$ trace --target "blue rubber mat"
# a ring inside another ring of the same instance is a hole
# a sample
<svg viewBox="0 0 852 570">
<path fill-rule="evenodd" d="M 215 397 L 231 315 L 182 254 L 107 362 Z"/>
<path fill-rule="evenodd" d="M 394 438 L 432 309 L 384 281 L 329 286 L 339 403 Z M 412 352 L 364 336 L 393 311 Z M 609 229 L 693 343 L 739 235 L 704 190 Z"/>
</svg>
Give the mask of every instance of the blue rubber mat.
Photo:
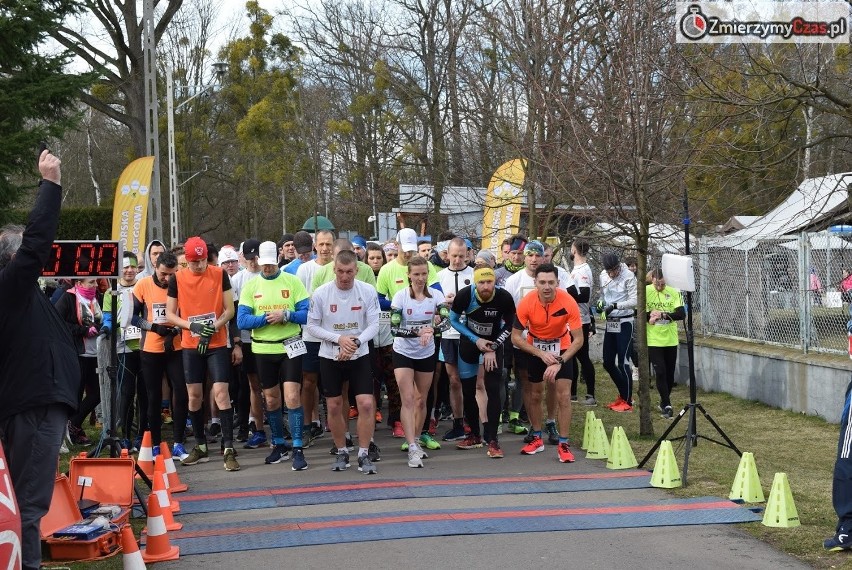
<svg viewBox="0 0 852 570">
<path fill-rule="evenodd" d="M 694 499 L 676 499 L 643 503 L 585 505 L 581 507 L 525 507 L 394 512 L 363 515 L 271 520 L 237 526 L 232 523 L 202 524 L 187 523 L 182 531 L 170 533 L 171 543 L 180 547 L 181 555 L 202 554 L 300 546 L 440 536 L 515 533 L 519 528 L 526 532 L 535 532 L 735 523 L 759 521 L 761 517 L 747 508 L 714 496 Z"/>
<path fill-rule="evenodd" d="M 642 470 L 625 470 L 580 474 L 541 476 L 496 476 L 492 478 L 475 477 L 432 480 L 382 480 L 368 483 L 322 484 L 268 488 L 237 489 L 203 494 L 186 494 L 180 496 L 181 514 L 190 514 L 272 508 L 279 507 L 400 499 L 568 492 L 599 490 L 616 490 L 646 488 L 650 486 L 650 473 Z"/>
</svg>

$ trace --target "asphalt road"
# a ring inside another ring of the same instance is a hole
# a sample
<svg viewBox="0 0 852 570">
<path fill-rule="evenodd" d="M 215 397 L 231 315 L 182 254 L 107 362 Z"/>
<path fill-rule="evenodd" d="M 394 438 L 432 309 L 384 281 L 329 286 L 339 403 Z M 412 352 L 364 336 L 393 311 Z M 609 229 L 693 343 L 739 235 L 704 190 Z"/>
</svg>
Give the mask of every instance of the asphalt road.
<svg viewBox="0 0 852 570">
<path fill-rule="evenodd" d="M 403 567 L 407 570 L 446 568 L 603 568 L 744 568 L 753 569 L 808 568 L 805 564 L 749 536 L 739 525 L 695 525 L 538 532 L 527 532 L 521 520 L 515 532 L 500 534 L 457 535 L 264 549 L 182 556 L 178 562 L 158 564 L 161 568 L 208 569 L 226 563 L 228 567 L 249 569 L 281 567 L 316 568 L 382 568 Z M 305 452 L 310 466 L 307 471 L 293 472 L 288 464 L 264 465 L 268 449 L 238 450 L 242 471 L 228 474 L 216 455 L 209 463 L 177 468 L 182 480 L 190 485 L 190 492 L 176 495 L 177 499 L 199 493 L 254 487 L 282 487 L 307 484 L 356 483 L 370 481 L 607 472 L 604 461 L 586 460 L 582 451 L 575 449 L 576 463 L 559 464 L 553 445 L 533 457 L 519 454 L 522 436 L 504 435 L 500 438 L 506 457 L 501 460 L 489 459 L 483 449 L 461 451 L 449 443 L 431 453 L 423 469 L 407 468 L 406 455 L 398 449 L 402 440 L 392 439 L 386 426 L 377 426 L 376 441 L 383 452 L 377 475 L 359 474 L 353 452 L 352 468 L 344 472 L 331 472 L 330 433 Z M 666 491 L 653 488 L 640 489 L 400 499 L 178 515 L 185 531 L 198 524 L 231 523 L 234 529 L 275 520 L 314 517 L 445 509 L 544 506 L 573 506 L 663 501 L 673 499 Z M 439 434 L 448 428 L 447 422 L 439 425 Z"/>
</svg>

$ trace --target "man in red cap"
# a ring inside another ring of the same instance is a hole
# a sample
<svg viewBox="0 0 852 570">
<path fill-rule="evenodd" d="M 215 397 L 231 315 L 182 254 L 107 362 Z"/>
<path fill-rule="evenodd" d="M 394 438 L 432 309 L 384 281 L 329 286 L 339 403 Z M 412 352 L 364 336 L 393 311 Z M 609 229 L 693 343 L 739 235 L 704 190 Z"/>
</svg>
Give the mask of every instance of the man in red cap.
<svg viewBox="0 0 852 570">
<path fill-rule="evenodd" d="M 233 417 L 228 388 L 228 380 L 230 376 L 230 354 L 227 346 L 228 322 L 234 317 L 234 304 L 230 278 L 221 268 L 209 265 L 207 259 L 208 253 L 206 243 L 199 237 L 190 237 L 184 245 L 187 270 L 178 272 L 170 278 L 167 299 L 167 318 L 169 323 L 182 329 L 183 363 L 189 398 L 188 406 L 197 444 L 182 464 L 189 465 L 209 461 L 204 425 L 204 414 L 202 408 L 204 382 L 208 375 L 212 379 L 215 402 L 220 411 L 222 431 L 222 442 L 225 470 L 236 471 L 240 469 L 233 446 Z"/>
</svg>

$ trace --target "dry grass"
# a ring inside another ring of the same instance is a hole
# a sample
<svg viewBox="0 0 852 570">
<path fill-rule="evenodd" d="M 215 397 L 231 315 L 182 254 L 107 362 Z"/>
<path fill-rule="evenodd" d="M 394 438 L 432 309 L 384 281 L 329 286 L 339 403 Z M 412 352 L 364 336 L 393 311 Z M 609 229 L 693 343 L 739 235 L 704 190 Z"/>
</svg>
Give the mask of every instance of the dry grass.
<svg viewBox="0 0 852 570">
<path fill-rule="evenodd" d="M 800 527 L 789 529 L 768 528 L 759 523 L 742 524 L 743 528 L 752 535 L 817 568 L 852 568 L 852 558 L 844 553 L 826 553 L 822 547 L 822 540 L 833 534 L 837 519 L 831 503 L 832 475 L 837 446 L 838 426 L 814 417 L 770 407 L 758 402 L 741 400 L 722 393 L 705 393 L 699 391 L 697 400 L 740 450 L 753 452 L 765 495 L 768 499 L 774 473 L 787 473 L 801 523 Z M 700 438 L 691 451 L 688 469 L 688 486 L 670 491 L 675 495 L 683 497 L 710 496 L 727 497 L 737 472 L 739 457 L 730 449 Z M 615 413 L 599 405 L 594 411 L 610 433 L 613 427 L 620 425 L 625 429 L 637 459 L 641 460 L 668 426 L 669 421 L 660 418 L 656 408 L 658 397 L 654 389 L 652 396 L 655 437 L 639 437 L 638 409 L 632 414 Z M 600 403 L 615 400 L 616 391 L 605 372 L 599 369 L 597 393 Z M 697 434 L 720 441 L 724 441 L 703 415 L 697 411 Z M 679 385 L 671 397 L 676 412 L 689 401 L 688 388 Z M 575 408 L 574 434 L 582 434 L 585 407 Z M 688 416 L 684 416 L 670 435 L 670 439 L 686 434 Z M 679 466 L 683 469 L 684 443 L 682 439 L 673 443 Z M 655 461 L 653 456 L 645 467 L 651 470 Z M 584 386 L 580 385 L 578 392 L 582 395 Z"/>
</svg>

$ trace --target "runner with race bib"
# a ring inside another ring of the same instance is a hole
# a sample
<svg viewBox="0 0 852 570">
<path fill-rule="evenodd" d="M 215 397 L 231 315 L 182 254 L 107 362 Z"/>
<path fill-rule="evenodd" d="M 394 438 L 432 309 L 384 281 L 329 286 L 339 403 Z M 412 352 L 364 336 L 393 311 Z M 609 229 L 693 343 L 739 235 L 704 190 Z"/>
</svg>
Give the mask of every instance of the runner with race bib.
<svg viewBox="0 0 852 570">
<path fill-rule="evenodd" d="M 583 344 L 582 323 L 579 306 L 572 296 L 558 286 L 558 272 L 553 264 L 540 264 L 535 271 L 535 290 L 527 294 L 518 305 L 512 338 L 515 347 L 529 355 L 528 364 L 529 393 L 528 410 L 532 429 L 531 440 L 520 450 L 523 454 L 532 455 L 543 451 L 541 404 L 545 381 L 556 386 L 558 442 L 557 453 L 560 462 L 569 463 L 575 460 L 568 443 L 572 409 L 571 405 L 572 359 Z M 528 330 L 527 339 L 523 338 L 523 330 Z"/>
<path fill-rule="evenodd" d="M 300 325 L 306 324 L 309 298 L 304 286 L 298 278 L 279 269 L 276 244 L 270 240 L 260 245 L 258 259 L 261 269 L 261 275 L 247 282 L 241 291 L 236 325 L 243 330 L 251 330 L 253 347 L 259 379 L 263 390 L 273 445 L 271 453 L 265 460 L 265 464 L 276 464 L 290 458 L 290 446 L 286 444 L 281 403 L 281 385 L 283 381 L 285 402 L 288 409 L 288 420 L 293 439 L 293 456 L 292 469 L 296 471 L 307 469 L 308 465 L 303 454 L 303 410 L 300 396 L 302 380 L 301 362 L 306 350 L 301 334 Z"/>
<path fill-rule="evenodd" d="M 334 259 L 335 280 L 325 284 L 313 291 L 307 322 L 306 332 L 320 340 L 319 361 L 323 392 L 327 400 L 329 425 L 338 451 L 332 468 L 333 472 L 349 469 L 349 456 L 345 439 L 345 426 L 342 415 L 344 379 L 348 379 L 354 392 L 359 415 L 357 425 L 359 444 L 358 457 L 359 471 L 365 474 L 374 474 L 378 471 L 368 456 L 369 446 L 375 427 L 375 403 L 372 386 L 372 373 L 367 344 L 378 334 L 380 310 L 376 288 L 355 279 L 357 268 L 355 253 L 343 250 Z"/>
<path fill-rule="evenodd" d="M 449 329 L 448 312 L 442 292 L 426 287 L 429 269 L 427 259 L 415 257 L 408 262 L 408 278 L 410 285 L 394 294 L 391 304 L 391 332 L 395 337 L 393 345 L 393 359 L 394 371 L 402 400 L 401 419 L 406 439 L 402 449 L 408 451 L 408 466 L 414 468 L 423 466 L 422 459 L 428 457 L 423 448 L 429 440 L 427 433 L 417 440 L 418 428 L 424 424 L 427 396 L 431 388 L 436 362 L 435 335 Z"/>
</svg>

